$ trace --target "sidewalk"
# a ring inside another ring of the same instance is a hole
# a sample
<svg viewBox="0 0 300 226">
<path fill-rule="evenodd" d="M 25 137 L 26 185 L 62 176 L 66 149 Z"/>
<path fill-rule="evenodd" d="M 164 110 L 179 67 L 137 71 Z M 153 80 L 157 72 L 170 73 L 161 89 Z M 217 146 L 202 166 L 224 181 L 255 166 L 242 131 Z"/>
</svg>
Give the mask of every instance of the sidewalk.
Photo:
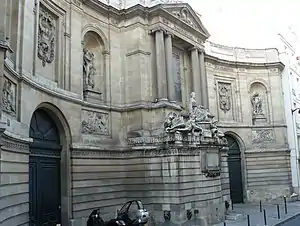
<svg viewBox="0 0 300 226">
<path fill-rule="evenodd" d="M 228 214 L 227 219 L 231 219 L 225 221 L 227 226 L 248 226 L 247 215 L 251 216 L 250 217 L 250 226 L 264 226 L 264 217 L 263 212 L 260 212 L 259 204 L 234 204 L 234 209 L 232 210 L 230 209 Z M 295 216 L 300 215 L 300 201 L 293 202 L 287 203 L 287 214 L 285 214 L 284 203 L 278 203 L 280 208 L 280 219 L 278 219 L 277 208 L 277 204 L 263 204 L 261 208 L 266 210 L 267 226 L 278 226 L 283 222 Z M 224 226 L 224 222 L 213 225 L 214 226 Z M 238 219 L 234 219 L 236 216 Z"/>
</svg>

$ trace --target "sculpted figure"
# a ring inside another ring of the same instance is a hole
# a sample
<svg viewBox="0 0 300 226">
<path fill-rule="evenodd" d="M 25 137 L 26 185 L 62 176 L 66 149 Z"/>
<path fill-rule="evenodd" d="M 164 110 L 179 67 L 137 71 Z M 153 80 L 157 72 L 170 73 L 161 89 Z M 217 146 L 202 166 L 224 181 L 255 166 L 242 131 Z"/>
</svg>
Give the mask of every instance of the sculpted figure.
<svg viewBox="0 0 300 226">
<path fill-rule="evenodd" d="M 12 90 L 12 85 L 11 81 L 7 80 L 5 80 L 3 87 L 3 91 L 2 104 L 4 109 L 10 112 L 15 113 L 16 109 L 15 108 L 14 97 L 13 88 Z"/>
<path fill-rule="evenodd" d="M 197 108 L 196 96 L 195 92 L 193 92 L 190 94 L 189 107 L 189 114 L 192 114 L 193 113 L 195 108 Z"/>
<path fill-rule="evenodd" d="M 254 115 L 261 114 L 263 113 L 262 108 L 262 98 L 260 94 L 256 92 L 252 95 L 252 96 L 251 100 L 253 109 L 253 113 Z"/>
<path fill-rule="evenodd" d="M 94 54 L 88 51 L 88 49 L 84 48 L 83 51 L 83 68 L 84 84 L 87 88 L 88 87 L 94 88 L 94 75 L 96 70 L 94 66 L 94 58 L 95 60 Z"/>
</svg>

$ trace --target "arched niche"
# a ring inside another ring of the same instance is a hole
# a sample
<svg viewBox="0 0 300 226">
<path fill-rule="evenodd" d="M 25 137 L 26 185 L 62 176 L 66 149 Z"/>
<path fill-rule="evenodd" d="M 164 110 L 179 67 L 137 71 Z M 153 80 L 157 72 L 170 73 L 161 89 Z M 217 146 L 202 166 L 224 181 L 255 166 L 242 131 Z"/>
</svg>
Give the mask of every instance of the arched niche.
<svg viewBox="0 0 300 226">
<path fill-rule="evenodd" d="M 106 100 L 106 92 L 107 64 L 107 57 L 106 57 L 108 53 L 106 49 L 105 43 L 103 39 L 99 34 L 92 30 L 89 30 L 84 34 L 82 44 L 83 50 L 83 91 L 85 100 L 93 102 L 101 102 Z"/>
<path fill-rule="evenodd" d="M 268 94 L 269 96 L 268 88 L 266 85 L 259 81 L 255 81 L 250 84 L 249 89 L 251 107 L 252 121 L 253 125 L 265 124 L 269 122 L 269 99 Z"/>
</svg>

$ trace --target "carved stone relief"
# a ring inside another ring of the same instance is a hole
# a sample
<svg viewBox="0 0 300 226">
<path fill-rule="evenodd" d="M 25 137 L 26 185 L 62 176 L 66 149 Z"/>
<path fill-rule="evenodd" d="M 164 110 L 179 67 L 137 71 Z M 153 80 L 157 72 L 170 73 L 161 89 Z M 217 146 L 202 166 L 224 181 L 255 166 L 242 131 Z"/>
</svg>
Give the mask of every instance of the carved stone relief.
<svg viewBox="0 0 300 226">
<path fill-rule="evenodd" d="M 222 111 L 224 111 L 224 113 L 228 112 L 231 108 L 232 101 L 231 100 L 231 84 L 227 83 L 220 82 L 218 83 L 219 99 L 219 106 Z"/>
<path fill-rule="evenodd" d="M 261 129 L 263 130 L 258 130 L 252 131 L 252 142 L 255 143 L 272 142 L 274 142 L 275 141 L 274 132 L 272 129 Z"/>
<path fill-rule="evenodd" d="M 187 8 L 183 8 L 179 11 L 173 11 L 172 13 L 181 20 L 185 22 L 191 26 L 193 27 L 197 27 L 196 26 L 191 19 L 189 15 L 189 10 L 188 12 Z"/>
<path fill-rule="evenodd" d="M 109 123 L 108 114 L 106 113 L 98 112 L 83 110 L 82 114 L 82 133 L 85 134 L 104 135 L 109 135 Z"/>
<path fill-rule="evenodd" d="M 83 51 L 83 80 L 85 89 L 91 88 L 93 89 L 95 85 L 94 78 L 95 73 L 96 69 L 94 65 L 95 55 L 86 48 L 84 48 Z"/>
<path fill-rule="evenodd" d="M 182 133 L 185 134 L 190 134 L 196 137 L 209 137 L 215 139 L 220 143 L 227 143 L 224 133 L 219 130 L 216 125 L 217 121 L 214 120 L 214 116 L 209 112 L 209 110 L 200 105 L 197 105 L 195 93 L 193 91 L 190 95 L 188 114 L 183 114 L 172 112 L 168 114 L 165 120 L 164 124 L 164 128 L 166 133 L 174 133 L 178 135 Z"/>
<path fill-rule="evenodd" d="M 12 115 L 15 115 L 16 113 L 16 99 L 15 101 L 16 95 L 16 86 L 8 79 L 4 77 L 4 81 L 2 91 L 3 92 L 2 97 L 2 106 L 3 110 L 7 112 Z"/>
<path fill-rule="evenodd" d="M 48 12 L 44 9 L 40 7 L 39 16 L 38 37 L 38 58 L 42 61 L 42 65 L 45 66 L 47 62 L 48 63 L 49 63 L 53 62 L 55 54 L 55 38 L 56 40 L 55 31 L 56 28 L 55 25 L 56 22 L 54 17 Z"/>
</svg>

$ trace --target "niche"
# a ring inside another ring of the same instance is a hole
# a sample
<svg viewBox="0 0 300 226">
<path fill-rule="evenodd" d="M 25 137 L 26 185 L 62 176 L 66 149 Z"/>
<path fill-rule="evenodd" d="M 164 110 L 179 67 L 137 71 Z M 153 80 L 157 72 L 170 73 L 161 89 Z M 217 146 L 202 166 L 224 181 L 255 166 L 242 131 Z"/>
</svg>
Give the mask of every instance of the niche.
<svg viewBox="0 0 300 226">
<path fill-rule="evenodd" d="M 105 52 L 104 43 L 102 39 L 96 32 L 92 31 L 88 31 L 84 36 L 83 43 L 83 66 L 82 70 L 83 74 L 83 95 L 85 100 L 90 102 L 97 103 L 102 103 L 105 99 L 105 90 L 106 86 L 105 85 L 106 77 Z"/>
<path fill-rule="evenodd" d="M 250 99 L 252 110 L 251 109 L 252 117 L 252 121 L 253 125 L 267 124 L 268 120 L 268 101 L 267 90 L 265 86 L 261 83 L 257 82 L 255 82 L 251 84 L 250 89 Z"/>
</svg>

